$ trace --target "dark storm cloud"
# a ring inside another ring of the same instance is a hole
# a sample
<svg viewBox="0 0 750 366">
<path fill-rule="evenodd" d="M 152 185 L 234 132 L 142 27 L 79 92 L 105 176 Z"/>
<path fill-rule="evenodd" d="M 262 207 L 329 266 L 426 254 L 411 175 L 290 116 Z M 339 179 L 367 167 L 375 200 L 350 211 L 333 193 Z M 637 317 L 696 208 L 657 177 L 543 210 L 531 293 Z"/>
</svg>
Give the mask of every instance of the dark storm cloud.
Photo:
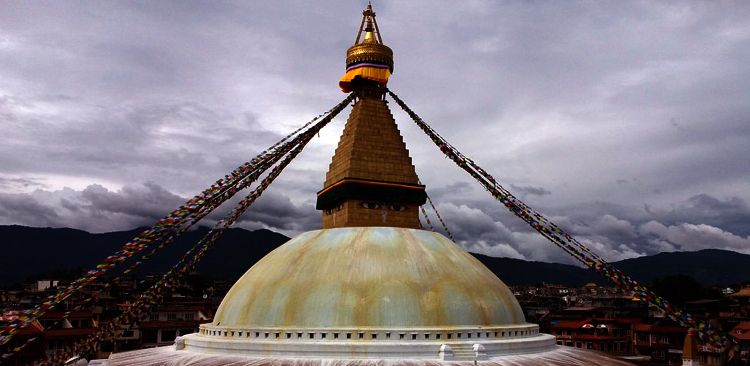
<svg viewBox="0 0 750 366">
<path fill-rule="evenodd" d="M 662 251 L 718 247 L 746 251 L 750 229 L 750 159 L 746 158 L 750 137 L 750 43 L 750 3 L 612 1 L 608 2 L 461 2 L 377 2 L 375 6 L 385 42 L 394 50 L 396 67 L 389 86 L 442 135 L 528 203 L 580 237 L 600 253 L 613 260 Z M 352 43 L 364 2 L 235 2 L 207 3 L 162 1 L 139 3 L 7 2 L 0 13 L 0 210 L 2 223 L 77 227 L 101 232 L 151 223 L 224 174 L 343 98 L 337 89 L 345 49 Z M 390 104 L 420 176 L 458 241 L 471 250 L 520 258 L 563 261 L 563 255 L 516 219 L 439 152 L 394 104 Z M 291 234 L 321 225 L 313 204 L 342 128 L 343 115 L 317 137 L 239 223 L 247 228 L 270 227 Z M 232 207 L 228 205 L 209 217 L 209 225 Z"/>
<path fill-rule="evenodd" d="M 25 189 L 35 187 L 45 188 L 47 186 L 42 183 L 37 179 L 31 178 L 8 178 L 0 177 L 0 189 L 4 190 Z"/>
<path fill-rule="evenodd" d="M 90 231 L 126 230 L 139 226 L 151 225 L 185 202 L 189 198 L 179 196 L 154 183 L 148 182 L 143 184 L 128 186 L 116 191 L 112 191 L 100 185 L 91 185 L 80 191 L 65 189 L 58 191 L 47 191 L 37 190 L 30 193 L 0 193 L 0 220 L 5 223 L 10 223 L 41 227 L 51 227 L 70 226 Z M 237 225 L 253 229 L 262 227 L 284 232 L 292 232 L 314 228 L 320 219 L 319 212 L 315 211 L 312 204 L 295 204 L 287 197 L 271 191 L 262 196 L 241 218 Z M 244 189 L 201 223 L 204 225 L 212 225 L 225 216 L 248 191 Z"/>
</svg>

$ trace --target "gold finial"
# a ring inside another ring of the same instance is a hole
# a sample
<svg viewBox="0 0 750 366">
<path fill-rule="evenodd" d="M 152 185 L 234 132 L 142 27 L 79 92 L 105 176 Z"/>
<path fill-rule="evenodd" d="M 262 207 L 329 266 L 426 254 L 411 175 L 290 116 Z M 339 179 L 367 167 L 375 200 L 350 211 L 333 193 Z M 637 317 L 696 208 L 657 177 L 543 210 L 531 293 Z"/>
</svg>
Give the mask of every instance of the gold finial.
<svg viewBox="0 0 750 366">
<path fill-rule="evenodd" d="M 377 23 L 375 19 L 376 14 L 373 10 L 372 5 L 368 0 L 368 4 L 366 8 L 363 12 L 363 16 L 361 24 L 355 41 L 355 45 L 360 43 L 361 36 L 363 31 L 366 32 L 362 43 L 374 43 L 383 44 L 382 37 L 381 37 Z M 375 41 L 375 35 L 378 38 Z"/>
<path fill-rule="evenodd" d="M 346 61 L 346 73 L 339 82 L 342 91 L 347 92 L 353 90 L 351 83 L 357 78 L 372 81 L 383 86 L 385 86 L 394 68 L 393 57 L 393 53 L 391 49 L 383 44 L 379 29 L 371 3 L 370 2 L 362 13 L 363 17 L 355 40 L 355 44 L 347 50 Z"/>
</svg>

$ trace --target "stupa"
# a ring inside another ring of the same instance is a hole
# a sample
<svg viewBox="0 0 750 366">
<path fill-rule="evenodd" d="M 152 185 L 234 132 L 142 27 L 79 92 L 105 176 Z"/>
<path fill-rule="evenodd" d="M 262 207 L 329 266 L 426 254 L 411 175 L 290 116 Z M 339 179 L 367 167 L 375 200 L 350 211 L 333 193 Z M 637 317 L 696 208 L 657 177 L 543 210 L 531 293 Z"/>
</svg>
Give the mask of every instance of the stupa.
<svg viewBox="0 0 750 366">
<path fill-rule="evenodd" d="M 346 73 L 338 85 L 346 92 L 354 92 L 357 97 L 332 160 L 322 189 L 317 193 L 317 208 L 322 211 L 323 229 L 302 233 L 267 255 L 248 270 L 227 293 L 211 323 L 201 325 L 198 332 L 178 338 L 174 346 L 112 354 L 107 365 L 164 365 L 359 364 L 446 364 L 476 362 L 501 365 L 609 365 L 628 364 L 599 353 L 556 345 L 555 337 L 540 333 L 538 325 L 526 323 L 522 310 L 509 288 L 480 262 L 442 234 L 420 229 L 419 206 L 425 203 L 425 188 L 419 181 L 407 149 L 384 97 L 387 83 L 394 67 L 392 51 L 382 41 L 372 7 L 368 4 L 354 45 L 347 52 Z"/>
</svg>

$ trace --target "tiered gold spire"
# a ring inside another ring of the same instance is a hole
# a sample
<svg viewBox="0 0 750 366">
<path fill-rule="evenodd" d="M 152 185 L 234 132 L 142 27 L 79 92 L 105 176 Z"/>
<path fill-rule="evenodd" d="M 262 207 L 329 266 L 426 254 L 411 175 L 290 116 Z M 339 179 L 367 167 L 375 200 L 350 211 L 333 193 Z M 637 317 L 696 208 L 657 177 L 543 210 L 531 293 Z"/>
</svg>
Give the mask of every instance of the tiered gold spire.
<svg viewBox="0 0 750 366">
<path fill-rule="evenodd" d="M 407 149 L 393 117 L 384 99 L 385 82 L 372 77 L 361 69 L 374 68 L 387 71 L 389 76 L 393 65 L 392 52 L 382 41 L 372 6 L 368 4 L 354 45 L 347 52 L 347 75 L 358 73 L 348 81 L 347 87 L 356 94 L 357 99 L 345 127 L 327 174 L 323 189 L 318 194 L 317 208 L 323 211 L 323 228 L 366 226 L 382 226 L 419 228 L 418 207 L 426 201 L 424 186 L 420 185 Z"/>
</svg>

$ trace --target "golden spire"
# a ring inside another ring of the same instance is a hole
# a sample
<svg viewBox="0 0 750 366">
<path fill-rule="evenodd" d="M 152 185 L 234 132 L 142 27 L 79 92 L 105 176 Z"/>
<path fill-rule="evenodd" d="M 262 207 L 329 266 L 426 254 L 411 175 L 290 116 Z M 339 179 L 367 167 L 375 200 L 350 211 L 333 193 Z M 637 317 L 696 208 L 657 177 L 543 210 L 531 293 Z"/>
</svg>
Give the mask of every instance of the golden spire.
<svg viewBox="0 0 750 366">
<path fill-rule="evenodd" d="M 382 41 L 372 6 L 368 4 L 365 10 L 355 44 L 347 50 L 347 72 L 338 84 L 346 92 L 354 92 L 357 97 L 328 170 L 323 188 L 318 194 L 316 208 L 323 211 L 323 228 L 380 226 L 389 227 L 419 228 L 419 206 L 426 202 L 425 187 L 420 184 L 406 146 L 389 108 L 384 99 L 385 87 L 393 67 L 392 51 Z"/>
<path fill-rule="evenodd" d="M 346 73 L 340 80 L 339 85 L 344 92 L 349 92 L 355 89 L 351 84 L 356 78 L 373 82 L 381 86 L 385 86 L 394 68 L 393 53 L 391 49 L 383 44 L 381 34 L 376 19 L 376 13 L 372 10 L 372 6 L 369 2 L 363 13 L 362 20 L 355 40 L 355 44 L 347 50 L 346 63 Z"/>
<path fill-rule="evenodd" d="M 375 18 L 376 14 L 373 10 L 370 2 L 368 2 L 367 8 L 363 12 L 363 17 L 357 37 L 354 44 L 359 44 L 361 35 L 364 30 L 365 36 L 363 43 L 376 43 L 383 44 L 382 38 L 379 31 Z M 375 40 L 374 34 L 378 35 L 377 36 L 377 40 Z"/>
</svg>

